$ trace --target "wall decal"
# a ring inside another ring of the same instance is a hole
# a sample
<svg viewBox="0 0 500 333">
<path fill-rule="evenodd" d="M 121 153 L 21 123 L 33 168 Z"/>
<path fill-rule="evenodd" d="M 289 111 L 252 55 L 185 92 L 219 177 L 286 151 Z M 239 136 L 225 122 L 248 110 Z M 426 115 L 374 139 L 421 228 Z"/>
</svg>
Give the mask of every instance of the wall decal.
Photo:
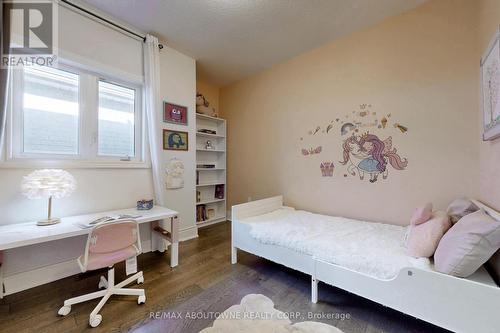
<svg viewBox="0 0 500 333">
<path fill-rule="evenodd" d="M 406 133 L 408 130 L 408 128 L 398 123 L 396 123 L 395 122 L 394 127 L 399 129 L 402 133 Z"/>
<path fill-rule="evenodd" d="M 176 158 L 172 158 L 167 164 L 166 171 L 167 176 L 166 179 L 166 189 L 178 189 L 184 187 L 184 166 L 182 161 Z"/>
<path fill-rule="evenodd" d="M 384 128 L 385 130 L 388 121 L 386 117 L 383 117 L 381 121 L 382 128 Z"/>
<path fill-rule="evenodd" d="M 326 133 L 328 133 L 333 127 L 333 125 L 331 124 L 329 124 L 326 129 Z"/>
<path fill-rule="evenodd" d="M 320 168 L 322 175 L 322 177 L 331 177 L 333 176 L 334 166 L 333 162 L 324 162 L 320 164 Z"/>
<path fill-rule="evenodd" d="M 307 149 L 301 149 L 302 155 L 307 156 L 321 153 L 322 149 L 322 146 L 317 146 L 319 147 Z"/>
<path fill-rule="evenodd" d="M 346 123 L 342 125 L 341 130 L 341 135 L 344 135 L 349 134 L 347 133 L 355 128 L 355 125 L 351 123 Z"/>
<path fill-rule="evenodd" d="M 354 176 L 358 174 L 361 181 L 367 173 L 370 177 L 369 182 L 375 183 L 381 173 L 384 180 L 388 177 L 388 163 L 396 170 L 403 170 L 407 167 L 408 163 L 407 159 L 399 156 L 396 149 L 392 147 L 392 136 L 383 141 L 373 134 L 366 133 L 362 135 L 353 135 L 346 139 L 343 144 L 343 159 L 340 163 L 347 166 L 347 171 Z"/>
</svg>

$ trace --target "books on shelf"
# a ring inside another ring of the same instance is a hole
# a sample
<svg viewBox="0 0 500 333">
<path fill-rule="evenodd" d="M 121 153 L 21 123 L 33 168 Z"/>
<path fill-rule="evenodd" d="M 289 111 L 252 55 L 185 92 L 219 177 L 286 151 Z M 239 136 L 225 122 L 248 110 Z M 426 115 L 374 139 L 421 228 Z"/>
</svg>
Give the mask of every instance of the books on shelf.
<svg viewBox="0 0 500 333">
<path fill-rule="evenodd" d="M 198 222 L 202 222 L 206 220 L 207 220 L 207 218 L 206 205 L 198 205 L 196 208 L 196 221 Z"/>
<path fill-rule="evenodd" d="M 215 190 L 214 197 L 217 199 L 224 199 L 224 184 L 219 184 L 215 186 Z"/>
<path fill-rule="evenodd" d="M 199 133 L 210 134 L 216 135 L 216 131 L 215 130 L 205 129 L 198 129 L 198 131 Z"/>
<path fill-rule="evenodd" d="M 197 208 L 196 215 L 196 219 L 197 223 L 200 223 L 215 219 L 216 216 L 214 208 L 207 208 L 206 205 L 198 205 Z"/>
<path fill-rule="evenodd" d="M 214 164 L 197 164 L 197 168 L 198 168 L 202 169 L 200 168 L 212 169 L 216 168 L 216 165 Z"/>
</svg>

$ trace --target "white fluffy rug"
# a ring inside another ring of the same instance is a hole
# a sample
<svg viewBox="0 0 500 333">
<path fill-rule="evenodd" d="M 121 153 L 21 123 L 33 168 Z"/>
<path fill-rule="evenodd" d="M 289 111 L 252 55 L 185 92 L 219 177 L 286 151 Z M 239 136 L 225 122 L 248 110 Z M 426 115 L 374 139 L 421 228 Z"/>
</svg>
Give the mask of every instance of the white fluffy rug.
<svg viewBox="0 0 500 333">
<path fill-rule="evenodd" d="M 199 333 L 232 333 L 236 332 L 241 333 L 292 333 L 343 333 L 338 328 L 322 323 L 307 321 L 294 324 L 287 318 L 286 314 L 275 309 L 272 300 L 263 295 L 259 294 L 249 294 L 242 298 L 240 304 L 234 305 L 229 308 L 221 314 L 214 322 L 212 327 L 204 329 Z"/>
</svg>

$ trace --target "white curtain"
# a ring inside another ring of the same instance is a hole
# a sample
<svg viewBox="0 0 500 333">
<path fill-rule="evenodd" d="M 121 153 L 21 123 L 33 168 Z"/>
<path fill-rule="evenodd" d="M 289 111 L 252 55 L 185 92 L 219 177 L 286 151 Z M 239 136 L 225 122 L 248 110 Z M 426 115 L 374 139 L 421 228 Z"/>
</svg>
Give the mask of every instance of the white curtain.
<svg viewBox="0 0 500 333">
<path fill-rule="evenodd" d="M 5 69 L 0 69 L 0 158 L 3 152 L 5 137 L 6 116 L 7 110 L 6 111 L 7 104 L 7 94 L 9 74 L 9 70 Z M 3 56 L 3 42 L 8 43 L 8 39 L 4 41 L 4 33 L 0 33 L 0 56 Z M 3 18 L 3 2 L 0 6 L 0 18 Z M 5 29 L 3 20 L 0 24 L 2 26 L 2 30 Z M 6 37 L 8 38 L 8 33 Z"/>
<path fill-rule="evenodd" d="M 161 109 L 160 90 L 160 75 L 159 46 L 157 38 L 151 35 L 147 35 L 144 44 L 144 60 L 145 94 L 145 108 L 147 120 L 148 133 L 150 149 L 154 189 L 155 199 L 157 205 L 165 205 L 163 191 L 162 183 L 161 150 L 160 144 L 161 140 L 161 135 L 158 124 L 158 114 Z"/>
<path fill-rule="evenodd" d="M 10 73 L 11 71 L 7 69 L 0 69 L 0 156 L 1 156 L 4 148 L 5 136 L 6 119 L 7 113 L 7 98 L 8 94 L 7 93 L 9 82 Z"/>
</svg>

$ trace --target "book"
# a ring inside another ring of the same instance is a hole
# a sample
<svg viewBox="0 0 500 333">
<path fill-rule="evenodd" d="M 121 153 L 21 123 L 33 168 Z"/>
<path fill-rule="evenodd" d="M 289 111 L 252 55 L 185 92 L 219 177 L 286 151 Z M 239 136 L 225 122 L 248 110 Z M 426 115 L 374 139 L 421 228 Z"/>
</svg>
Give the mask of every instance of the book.
<svg viewBox="0 0 500 333">
<path fill-rule="evenodd" d="M 215 186 L 215 191 L 214 195 L 216 199 L 224 199 L 224 184 L 219 184 Z"/>
</svg>

